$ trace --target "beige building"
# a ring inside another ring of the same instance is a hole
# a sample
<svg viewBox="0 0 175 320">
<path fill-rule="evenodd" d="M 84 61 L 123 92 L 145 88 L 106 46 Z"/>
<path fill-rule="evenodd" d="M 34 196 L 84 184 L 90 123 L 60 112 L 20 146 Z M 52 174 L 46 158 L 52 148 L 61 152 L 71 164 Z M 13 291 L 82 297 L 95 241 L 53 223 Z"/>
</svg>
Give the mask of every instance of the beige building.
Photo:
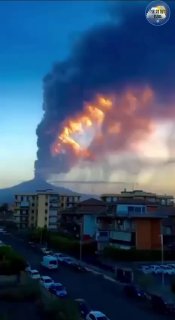
<svg viewBox="0 0 175 320">
<path fill-rule="evenodd" d="M 14 215 L 15 221 L 19 229 L 42 227 L 40 228 L 46 227 L 49 229 L 54 229 L 58 228 L 60 211 L 68 207 L 74 206 L 76 204 L 80 201 L 80 196 L 76 194 L 66 195 L 62 195 L 49 190 L 42 190 L 32 194 L 21 194 L 15 195 L 15 211 Z"/>
</svg>

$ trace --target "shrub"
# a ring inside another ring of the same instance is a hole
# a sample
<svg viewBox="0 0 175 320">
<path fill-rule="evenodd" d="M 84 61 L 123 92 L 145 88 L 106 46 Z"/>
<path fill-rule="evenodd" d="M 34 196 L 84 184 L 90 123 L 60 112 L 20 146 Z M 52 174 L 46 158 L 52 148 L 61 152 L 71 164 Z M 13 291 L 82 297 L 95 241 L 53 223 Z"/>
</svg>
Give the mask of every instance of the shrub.
<svg viewBox="0 0 175 320">
<path fill-rule="evenodd" d="M 3 275 L 17 274 L 21 272 L 20 271 L 24 270 L 26 266 L 26 263 L 23 257 L 22 257 L 14 251 L 11 247 L 7 246 L 3 246 L 1 247 L 0 248 L 0 274 Z"/>
<path fill-rule="evenodd" d="M 80 319 L 77 307 L 74 302 L 75 301 L 69 300 L 63 300 L 57 299 L 55 300 L 49 299 L 48 298 L 47 303 L 40 300 L 38 303 L 38 309 L 41 315 L 42 315 L 42 319 L 47 319 L 51 318 L 53 320 L 78 320 Z"/>
<path fill-rule="evenodd" d="M 19 302 L 32 301 L 36 301 L 40 296 L 40 289 L 38 284 L 31 282 L 26 285 L 15 287 L 13 287 L 6 289 L 0 291 L 0 299 L 3 300 L 13 302 Z"/>
</svg>

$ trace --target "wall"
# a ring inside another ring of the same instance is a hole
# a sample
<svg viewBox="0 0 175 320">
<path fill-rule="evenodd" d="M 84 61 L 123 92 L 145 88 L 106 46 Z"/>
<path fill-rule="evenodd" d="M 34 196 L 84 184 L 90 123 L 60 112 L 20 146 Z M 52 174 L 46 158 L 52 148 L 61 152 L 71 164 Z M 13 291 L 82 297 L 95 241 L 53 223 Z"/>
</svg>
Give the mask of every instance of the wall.
<svg viewBox="0 0 175 320">
<path fill-rule="evenodd" d="M 152 249 L 160 249 L 161 245 L 161 236 L 160 238 L 161 230 L 161 221 L 159 220 L 152 220 L 151 227 L 151 235 Z"/>
<path fill-rule="evenodd" d="M 41 227 L 42 229 L 46 224 L 47 226 L 47 221 L 45 221 L 45 217 L 47 217 L 47 214 L 45 212 L 46 208 L 45 203 L 46 201 L 47 203 L 48 199 L 46 199 L 46 195 L 44 195 L 40 194 L 39 196 L 38 194 L 38 210 L 37 223 L 37 227 Z"/>
<path fill-rule="evenodd" d="M 161 224 L 160 220 L 156 219 L 138 219 L 135 221 L 136 229 L 136 248 L 139 249 L 147 250 L 154 249 L 159 249 L 161 246 L 161 241 L 160 237 L 161 229 Z"/>
<path fill-rule="evenodd" d="M 145 213 L 147 210 L 145 205 L 128 204 L 127 205 L 125 204 L 120 204 L 116 206 L 116 214 L 125 214 L 140 213 L 141 215 Z"/>
<path fill-rule="evenodd" d="M 151 227 L 150 220 L 144 219 L 140 219 L 136 220 L 136 248 L 139 249 L 151 249 Z"/>
<path fill-rule="evenodd" d="M 92 237 L 95 236 L 97 229 L 96 220 L 96 216 L 94 215 L 84 215 L 83 228 L 83 233 L 84 235 L 88 235 Z"/>
</svg>

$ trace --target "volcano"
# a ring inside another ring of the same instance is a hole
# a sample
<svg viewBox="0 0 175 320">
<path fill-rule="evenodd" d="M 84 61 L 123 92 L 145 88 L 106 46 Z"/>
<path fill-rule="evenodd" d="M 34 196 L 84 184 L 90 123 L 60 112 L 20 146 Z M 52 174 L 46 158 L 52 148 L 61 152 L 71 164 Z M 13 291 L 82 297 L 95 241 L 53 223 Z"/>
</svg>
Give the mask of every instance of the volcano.
<svg viewBox="0 0 175 320">
<path fill-rule="evenodd" d="M 76 192 L 74 192 L 68 189 L 62 187 L 58 187 L 46 182 L 44 179 L 38 178 L 34 178 L 34 179 L 27 181 L 23 182 L 19 184 L 8 188 L 0 189 L 0 203 L 13 203 L 15 194 L 29 193 L 33 193 L 37 191 L 38 190 L 46 190 L 50 189 L 58 193 L 65 194 L 76 194 Z"/>
</svg>

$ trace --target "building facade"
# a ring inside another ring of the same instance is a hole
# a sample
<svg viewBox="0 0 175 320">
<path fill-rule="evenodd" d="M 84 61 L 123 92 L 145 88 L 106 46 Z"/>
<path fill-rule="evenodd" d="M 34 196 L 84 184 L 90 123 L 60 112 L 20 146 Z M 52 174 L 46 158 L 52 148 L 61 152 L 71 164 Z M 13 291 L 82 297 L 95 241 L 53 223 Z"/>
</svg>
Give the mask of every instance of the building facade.
<svg viewBox="0 0 175 320">
<path fill-rule="evenodd" d="M 129 197 L 124 198 L 122 193 L 114 198 L 114 194 L 112 200 L 106 199 L 106 195 L 101 197 L 102 200 L 91 199 L 81 202 L 77 206 L 62 211 L 61 216 L 61 226 L 62 230 L 66 231 L 78 238 L 82 234 L 83 239 L 87 239 L 96 240 L 98 243 L 98 249 L 103 250 L 105 246 L 111 245 L 112 246 L 123 249 L 129 249 L 133 248 L 140 249 L 160 249 L 161 245 L 161 236 L 163 233 L 166 239 L 172 237 L 169 226 L 164 224 L 169 218 L 169 210 L 175 213 L 175 209 L 173 199 L 171 196 L 159 196 L 154 194 L 146 193 L 142 191 L 129 193 Z"/>
<path fill-rule="evenodd" d="M 158 249 L 161 245 L 161 234 L 166 234 L 165 223 L 169 216 L 169 210 L 174 211 L 175 209 L 173 196 L 165 195 L 159 195 L 152 193 L 145 192 L 141 190 L 128 191 L 124 190 L 121 194 L 106 194 L 101 196 L 102 200 L 108 203 L 112 215 L 109 222 L 109 215 L 98 217 L 99 238 L 101 231 L 104 235 L 104 230 L 108 231 L 108 243 L 116 247 L 127 249 L 131 248 L 144 249 Z M 102 242 L 98 246 L 104 247 L 106 243 Z"/>
<path fill-rule="evenodd" d="M 60 211 L 64 209 L 68 205 L 69 207 L 74 205 L 80 201 L 80 196 L 76 194 L 76 195 L 70 194 L 72 195 L 61 195 L 57 193 L 48 190 L 44 190 L 31 194 L 21 194 L 15 196 L 15 203 L 14 218 L 18 228 L 22 229 L 29 228 L 35 228 L 39 227 L 41 228 L 45 227 L 49 229 L 57 229 L 59 225 L 59 221 Z"/>
</svg>

